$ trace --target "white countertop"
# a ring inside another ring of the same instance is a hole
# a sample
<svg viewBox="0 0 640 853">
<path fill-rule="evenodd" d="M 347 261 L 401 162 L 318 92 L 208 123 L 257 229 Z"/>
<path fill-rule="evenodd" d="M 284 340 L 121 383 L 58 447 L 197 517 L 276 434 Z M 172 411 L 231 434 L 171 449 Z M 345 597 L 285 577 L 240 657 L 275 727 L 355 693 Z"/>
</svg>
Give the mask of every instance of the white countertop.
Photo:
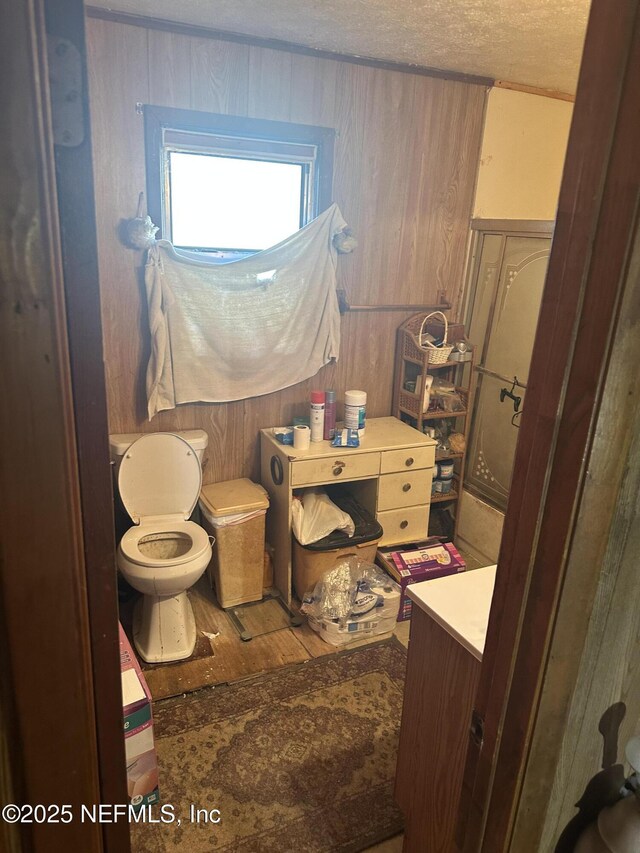
<svg viewBox="0 0 640 853">
<path fill-rule="evenodd" d="M 373 451 L 388 450 L 411 448 L 422 445 L 435 447 L 438 443 L 433 439 L 396 418 L 391 416 L 376 418 L 367 418 L 365 434 L 360 440 L 359 448 L 341 448 L 333 447 L 329 441 L 324 441 L 311 443 L 310 448 L 303 451 L 295 449 L 292 445 L 281 445 L 274 436 L 274 430 L 286 427 L 276 427 L 261 430 L 261 433 L 292 461 L 299 459 L 312 459 L 326 457 L 345 456 Z"/>
<path fill-rule="evenodd" d="M 413 602 L 430 616 L 465 647 L 478 661 L 482 660 L 491 603 L 494 589 L 496 565 L 468 571 L 407 586 L 406 593 Z"/>
</svg>

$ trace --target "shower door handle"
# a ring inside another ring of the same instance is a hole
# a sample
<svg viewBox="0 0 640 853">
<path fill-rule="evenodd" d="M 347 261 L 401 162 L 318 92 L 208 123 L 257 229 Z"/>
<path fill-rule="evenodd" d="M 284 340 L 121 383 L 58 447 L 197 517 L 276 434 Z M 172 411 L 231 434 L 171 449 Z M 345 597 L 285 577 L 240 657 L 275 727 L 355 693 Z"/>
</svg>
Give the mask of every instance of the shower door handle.
<svg viewBox="0 0 640 853">
<path fill-rule="evenodd" d="M 521 382 L 515 377 L 509 377 L 494 371 L 492 371 L 482 365 L 475 365 L 474 370 L 483 375 L 486 375 L 499 380 L 512 384 L 516 387 L 526 390 L 527 386 L 526 384 Z"/>
</svg>

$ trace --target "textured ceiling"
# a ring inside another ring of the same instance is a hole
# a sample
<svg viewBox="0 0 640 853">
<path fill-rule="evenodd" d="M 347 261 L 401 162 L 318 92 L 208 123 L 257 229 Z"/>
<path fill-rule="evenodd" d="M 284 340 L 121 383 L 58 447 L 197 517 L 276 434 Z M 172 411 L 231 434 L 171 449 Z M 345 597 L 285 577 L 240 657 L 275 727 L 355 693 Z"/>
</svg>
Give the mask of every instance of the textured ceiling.
<svg viewBox="0 0 640 853">
<path fill-rule="evenodd" d="M 575 90 L 590 0 L 266 0 L 108 0 L 110 9 L 206 26 L 237 33 L 282 40 L 331 51 L 492 77 L 497 79 L 566 92 Z"/>
</svg>

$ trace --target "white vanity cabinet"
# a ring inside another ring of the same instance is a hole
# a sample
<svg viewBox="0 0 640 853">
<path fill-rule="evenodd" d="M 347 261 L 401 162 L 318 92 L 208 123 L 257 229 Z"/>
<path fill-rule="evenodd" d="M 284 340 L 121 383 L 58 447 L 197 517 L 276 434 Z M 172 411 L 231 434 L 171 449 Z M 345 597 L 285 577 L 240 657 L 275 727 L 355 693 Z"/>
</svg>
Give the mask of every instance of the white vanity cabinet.
<svg viewBox="0 0 640 853">
<path fill-rule="evenodd" d="M 393 417 L 367 419 L 365 434 L 358 448 L 335 448 L 327 441 L 312 443 L 309 450 L 301 452 L 276 440 L 271 429 L 261 430 L 261 483 L 269 494 L 270 506 L 267 515 L 267 540 L 274 549 L 274 568 L 275 584 L 288 604 L 291 598 L 291 507 L 293 490 L 342 482 L 368 510 L 374 513 L 384 532 L 381 545 L 391 545 L 411 542 L 427 538 L 436 442 Z"/>
</svg>

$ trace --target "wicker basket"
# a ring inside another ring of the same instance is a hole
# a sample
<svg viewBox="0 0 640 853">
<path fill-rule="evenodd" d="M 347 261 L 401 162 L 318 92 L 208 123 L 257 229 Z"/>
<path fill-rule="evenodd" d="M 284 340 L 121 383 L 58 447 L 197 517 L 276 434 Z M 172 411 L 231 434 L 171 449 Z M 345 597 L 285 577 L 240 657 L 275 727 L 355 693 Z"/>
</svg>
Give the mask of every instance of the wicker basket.
<svg viewBox="0 0 640 853">
<path fill-rule="evenodd" d="M 418 344 L 422 350 L 428 352 L 428 361 L 433 364 L 443 364 L 447 362 L 454 346 L 448 346 L 448 322 L 444 313 L 440 311 L 435 311 L 426 315 L 422 321 L 417 337 Z M 422 336 L 425 324 L 429 320 L 438 315 L 441 317 L 444 325 L 444 332 L 442 345 L 437 347 L 432 343 L 427 341 L 422 344 Z"/>
</svg>

